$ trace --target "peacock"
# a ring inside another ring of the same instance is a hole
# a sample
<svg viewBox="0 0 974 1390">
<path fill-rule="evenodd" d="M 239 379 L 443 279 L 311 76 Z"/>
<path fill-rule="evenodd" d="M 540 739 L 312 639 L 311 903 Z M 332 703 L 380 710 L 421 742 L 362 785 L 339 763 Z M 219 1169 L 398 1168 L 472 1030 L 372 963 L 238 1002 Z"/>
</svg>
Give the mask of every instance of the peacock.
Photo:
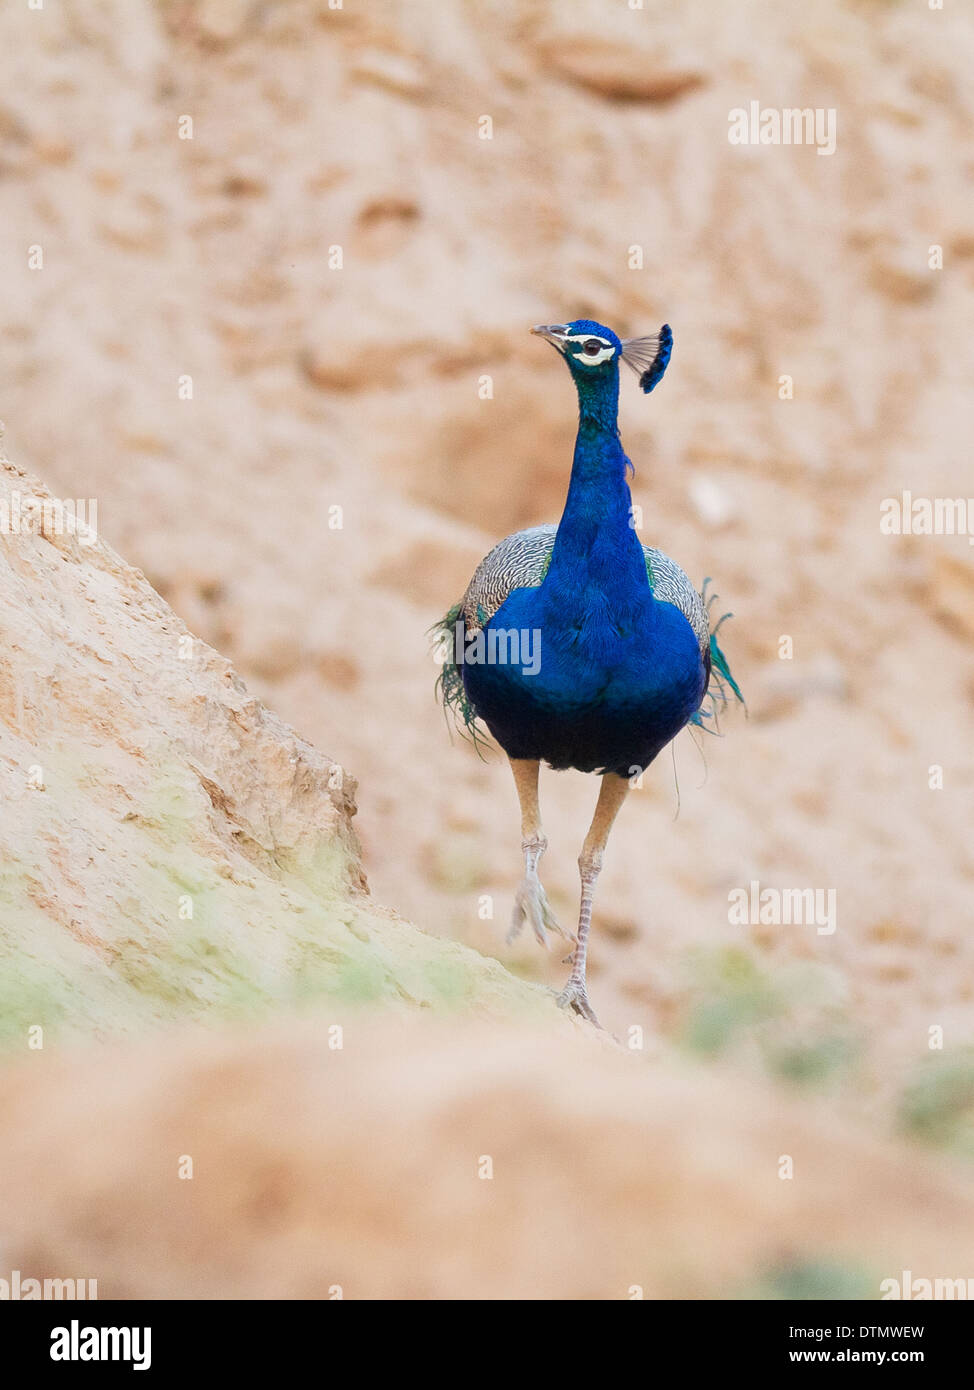
<svg viewBox="0 0 974 1390">
<path fill-rule="evenodd" d="M 557 1002 L 600 1027 L 586 992 L 586 957 L 595 889 L 611 828 L 632 784 L 685 726 L 709 720 L 730 691 L 744 702 L 710 623 L 707 581 L 701 595 L 675 561 L 640 542 L 635 527 L 628 478 L 633 466 L 623 450 L 618 425 L 620 360 L 633 369 L 647 395 L 660 381 L 670 360 L 673 338 L 668 324 L 649 337 L 622 340 L 610 329 L 589 319 L 532 328 L 564 357 L 577 390 L 579 417 L 570 483 L 560 524 L 535 526 L 506 536 L 480 562 L 463 597 L 435 627 L 446 652 L 439 683 L 444 704 L 478 743 L 487 729 L 509 758 L 520 804 L 524 874 L 516 893 L 508 941 L 528 923 L 542 946 L 553 931 L 573 943 L 570 977 Z M 556 922 L 539 877 L 539 862 L 547 847 L 539 807 L 540 763 L 557 770 L 574 769 L 602 777 L 596 809 L 578 859 L 581 891 L 577 932 L 573 938 Z"/>
</svg>

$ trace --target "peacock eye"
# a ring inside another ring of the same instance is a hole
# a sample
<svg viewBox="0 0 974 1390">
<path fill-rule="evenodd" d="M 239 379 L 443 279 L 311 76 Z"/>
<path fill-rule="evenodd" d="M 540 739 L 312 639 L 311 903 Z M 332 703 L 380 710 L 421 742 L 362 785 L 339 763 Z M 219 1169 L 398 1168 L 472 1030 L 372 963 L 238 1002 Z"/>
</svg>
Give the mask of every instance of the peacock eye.
<svg viewBox="0 0 974 1390">
<path fill-rule="evenodd" d="M 583 352 L 588 355 L 593 356 L 599 353 L 603 345 L 597 339 L 588 339 L 583 345 Z"/>
</svg>

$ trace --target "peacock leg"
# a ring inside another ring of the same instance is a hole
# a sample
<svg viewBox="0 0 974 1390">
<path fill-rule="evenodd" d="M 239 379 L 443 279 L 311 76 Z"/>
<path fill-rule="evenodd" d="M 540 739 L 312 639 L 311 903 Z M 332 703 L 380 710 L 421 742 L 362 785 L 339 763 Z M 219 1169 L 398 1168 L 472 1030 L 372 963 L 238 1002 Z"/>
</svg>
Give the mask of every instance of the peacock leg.
<svg viewBox="0 0 974 1390">
<path fill-rule="evenodd" d="M 586 984 L 586 957 L 595 887 L 602 865 L 604 853 L 612 826 L 629 789 L 628 780 L 613 773 L 606 773 L 603 777 L 595 814 L 578 860 L 581 880 L 581 897 L 576 949 L 572 958 L 572 971 L 568 982 L 558 999 L 559 1006 L 572 1009 L 597 1027 L 601 1027 L 588 999 Z"/>
<path fill-rule="evenodd" d="M 507 938 L 508 944 L 515 939 L 526 922 L 530 923 L 533 933 L 541 945 L 547 947 L 547 931 L 553 931 L 569 940 L 573 940 L 561 927 L 548 903 L 546 895 L 538 876 L 538 863 L 547 846 L 547 840 L 542 831 L 539 806 L 538 786 L 540 767 L 540 761 L 510 758 L 510 762 L 518 793 L 521 811 L 522 846 L 525 868 L 524 877 L 516 891 L 511 923 Z"/>
</svg>

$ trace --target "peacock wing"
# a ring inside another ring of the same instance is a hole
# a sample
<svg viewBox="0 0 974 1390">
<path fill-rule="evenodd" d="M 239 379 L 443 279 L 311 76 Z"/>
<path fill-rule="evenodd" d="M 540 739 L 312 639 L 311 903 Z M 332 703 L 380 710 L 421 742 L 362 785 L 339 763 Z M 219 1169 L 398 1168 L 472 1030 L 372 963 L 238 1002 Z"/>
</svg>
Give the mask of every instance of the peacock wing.
<svg viewBox="0 0 974 1390">
<path fill-rule="evenodd" d="M 498 543 L 478 565 L 460 605 L 459 612 L 468 631 L 474 631 L 485 625 L 498 610 L 512 591 L 524 587 L 538 587 L 543 580 L 549 564 L 557 529 L 554 524 L 545 524 L 512 533 Z"/>
<path fill-rule="evenodd" d="M 710 630 L 708 614 L 703 599 L 681 567 L 661 551 L 644 545 L 648 577 L 656 599 L 671 604 L 684 614 L 696 635 L 702 655 L 710 651 Z"/>
<path fill-rule="evenodd" d="M 670 603 L 684 614 L 696 635 L 704 661 L 708 684 L 704 697 L 712 703 L 709 713 L 702 705 L 690 721 L 700 727 L 707 728 L 704 720 L 712 717 L 718 707 L 726 704 L 728 686 L 739 702 L 744 703 L 744 698 L 718 642 L 718 633 L 724 620 L 732 615 L 726 614 L 711 626 L 710 608 L 716 596 L 708 594 L 709 580 L 705 581 L 702 595 L 697 591 L 682 568 L 660 551 L 644 546 L 649 581 L 656 598 Z"/>
</svg>

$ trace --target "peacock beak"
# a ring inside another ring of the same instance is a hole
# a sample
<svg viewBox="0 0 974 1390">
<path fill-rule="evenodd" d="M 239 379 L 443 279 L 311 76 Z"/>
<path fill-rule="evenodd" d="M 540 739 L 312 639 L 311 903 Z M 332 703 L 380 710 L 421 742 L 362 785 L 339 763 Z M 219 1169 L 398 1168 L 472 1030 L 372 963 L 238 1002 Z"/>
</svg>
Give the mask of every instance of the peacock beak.
<svg viewBox="0 0 974 1390">
<path fill-rule="evenodd" d="M 570 330 L 570 326 L 566 324 L 554 324 L 552 325 L 539 325 L 532 327 L 531 333 L 543 337 L 560 351 L 565 351 L 565 340 Z"/>
</svg>

